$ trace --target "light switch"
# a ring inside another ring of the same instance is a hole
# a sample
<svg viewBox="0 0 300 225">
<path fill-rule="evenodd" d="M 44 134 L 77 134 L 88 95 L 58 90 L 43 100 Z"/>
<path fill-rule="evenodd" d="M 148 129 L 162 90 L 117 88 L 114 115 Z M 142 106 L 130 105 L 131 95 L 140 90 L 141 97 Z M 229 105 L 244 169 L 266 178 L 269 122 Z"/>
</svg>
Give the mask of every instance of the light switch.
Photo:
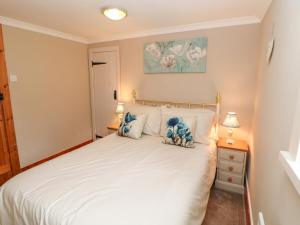
<svg viewBox="0 0 300 225">
<path fill-rule="evenodd" d="M 18 80 L 17 75 L 13 74 L 11 74 L 10 77 L 10 82 L 18 82 Z"/>
</svg>

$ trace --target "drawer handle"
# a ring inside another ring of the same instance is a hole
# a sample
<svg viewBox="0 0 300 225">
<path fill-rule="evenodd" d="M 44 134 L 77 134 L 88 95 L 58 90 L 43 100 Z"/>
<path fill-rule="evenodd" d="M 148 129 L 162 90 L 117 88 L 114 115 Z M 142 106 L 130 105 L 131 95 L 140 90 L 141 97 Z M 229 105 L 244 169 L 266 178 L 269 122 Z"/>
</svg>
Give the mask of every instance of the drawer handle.
<svg viewBox="0 0 300 225">
<path fill-rule="evenodd" d="M 231 166 L 227 168 L 229 169 L 228 170 L 231 172 L 232 172 L 234 168 Z"/>
<path fill-rule="evenodd" d="M 234 158 L 234 155 L 230 155 L 229 158 L 230 160 L 234 160 L 235 156 Z"/>
<path fill-rule="evenodd" d="M 228 177 L 228 179 L 227 179 L 229 183 L 232 183 L 232 177 Z"/>
</svg>

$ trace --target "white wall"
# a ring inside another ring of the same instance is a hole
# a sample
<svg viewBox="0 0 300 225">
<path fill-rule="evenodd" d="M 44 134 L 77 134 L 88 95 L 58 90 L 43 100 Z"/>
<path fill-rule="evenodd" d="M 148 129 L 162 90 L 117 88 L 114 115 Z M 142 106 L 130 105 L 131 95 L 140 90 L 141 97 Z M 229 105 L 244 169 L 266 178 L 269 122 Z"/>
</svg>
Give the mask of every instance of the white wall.
<svg viewBox="0 0 300 225">
<path fill-rule="evenodd" d="M 4 26 L 3 32 L 8 73 L 17 75 L 18 79 L 18 83 L 10 83 L 10 87 L 18 148 L 19 152 L 21 167 L 23 167 L 61 151 L 79 144 L 91 139 L 91 120 L 89 90 L 89 82 L 87 52 L 87 46 L 82 44 L 46 35 L 7 26 Z"/>
<path fill-rule="evenodd" d="M 300 86 L 300 23 L 300 1 L 296 0 L 274 0 L 262 24 L 262 34 L 260 60 L 260 64 L 258 76 L 258 84 L 256 108 L 254 122 L 253 138 L 250 171 L 250 190 L 254 216 L 256 225 L 258 211 L 262 211 L 265 218 L 266 225 L 300 225 L 300 197 L 285 173 L 278 159 L 279 151 L 288 150 L 298 91 Z M 272 29 L 274 23 L 275 50 L 270 66 L 265 62 L 265 55 L 267 44 L 272 36 Z"/>
</svg>

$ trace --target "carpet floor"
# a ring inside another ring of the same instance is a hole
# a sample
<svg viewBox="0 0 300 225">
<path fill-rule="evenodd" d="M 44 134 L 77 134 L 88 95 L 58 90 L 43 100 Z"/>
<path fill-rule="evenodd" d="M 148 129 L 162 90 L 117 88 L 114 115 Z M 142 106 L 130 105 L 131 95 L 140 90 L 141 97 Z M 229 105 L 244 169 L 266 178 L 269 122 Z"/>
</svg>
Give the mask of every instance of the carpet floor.
<svg viewBox="0 0 300 225">
<path fill-rule="evenodd" d="M 209 200 L 206 215 L 204 221 L 202 225 L 246 225 L 245 206 L 243 195 L 228 192 L 216 189 L 212 189 Z"/>
</svg>

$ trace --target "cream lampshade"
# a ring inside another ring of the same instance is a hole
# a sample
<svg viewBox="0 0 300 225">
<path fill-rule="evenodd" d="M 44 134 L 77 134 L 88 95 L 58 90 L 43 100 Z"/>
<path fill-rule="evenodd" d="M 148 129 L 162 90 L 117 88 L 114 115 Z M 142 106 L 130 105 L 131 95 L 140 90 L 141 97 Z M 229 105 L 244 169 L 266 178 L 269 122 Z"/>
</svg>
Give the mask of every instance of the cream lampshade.
<svg viewBox="0 0 300 225">
<path fill-rule="evenodd" d="M 118 102 L 116 109 L 116 114 L 118 114 L 119 118 L 119 122 L 121 123 L 124 111 L 124 103 Z"/>
<path fill-rule="evenodd" d="M 240 127 L 240 126 L 239 122 L 237 118 L 237 114 L 234 112 L 228 112 L 224 121 L 222 125 L 230 129 L 228 129 L 229 138 L 227 139 L 227 143 L 230 144 L 234 144 L 234 139 L 232 139 L 233 133 L 233 129 L 236 128 Z"/>
</svg>

